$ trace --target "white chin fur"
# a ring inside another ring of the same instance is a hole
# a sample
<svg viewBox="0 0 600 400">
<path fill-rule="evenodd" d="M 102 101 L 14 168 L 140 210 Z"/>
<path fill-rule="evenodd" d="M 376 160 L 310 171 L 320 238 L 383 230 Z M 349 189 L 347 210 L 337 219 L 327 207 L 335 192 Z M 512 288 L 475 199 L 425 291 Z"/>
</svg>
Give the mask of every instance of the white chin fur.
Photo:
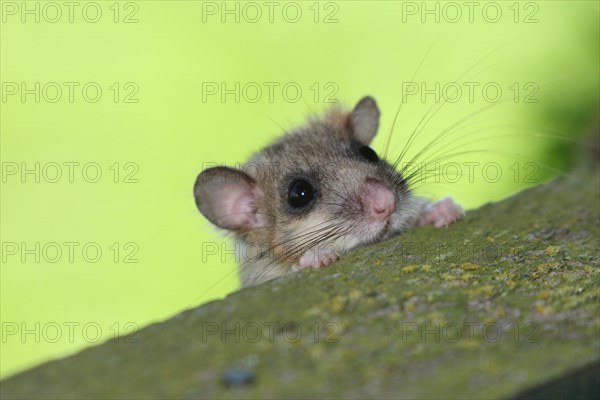
<svg viewBox="0 0 600 400">
<path fill-rule="evenodd" d="M 381 223 L 376 223 L 366 224 L 361 229 L 350 232 L 339 238 L 332 243 L 327 245 L 330 248 L 341 254 L 357 247 L 376 242 L 387 236 L 386 229 L 387 223 L 383 222 Z"/>
</svg>

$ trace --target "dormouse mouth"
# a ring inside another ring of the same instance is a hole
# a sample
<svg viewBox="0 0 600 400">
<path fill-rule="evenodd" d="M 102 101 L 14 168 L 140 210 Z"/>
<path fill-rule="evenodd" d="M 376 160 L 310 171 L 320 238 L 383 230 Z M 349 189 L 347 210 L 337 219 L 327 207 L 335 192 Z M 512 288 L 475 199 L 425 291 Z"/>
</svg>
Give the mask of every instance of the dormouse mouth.
<svg viewBox="0 0 600 400">
<path fill-rule="evenodd" d="M 391 223 L 391 218 L 387 218 L 385 221 L 377 222 L 370 222 L 366 225 L 369 226 L 361 232 L 356 232 L 361 236 L 362 240 L 359 241 L 363 244 L 369 244 L 377 242 L 387 237 L 390 231 Z"/>
<path fill-rule="evenodd" d="M 380 240 L 384 238 L 389 233 L 391 221 L 391 214 L 389 219 L 388 217 L 383 227 L 380 231 L 380 233 L 376 236 L 378 236 L 376 240 Z"/>
</svg>

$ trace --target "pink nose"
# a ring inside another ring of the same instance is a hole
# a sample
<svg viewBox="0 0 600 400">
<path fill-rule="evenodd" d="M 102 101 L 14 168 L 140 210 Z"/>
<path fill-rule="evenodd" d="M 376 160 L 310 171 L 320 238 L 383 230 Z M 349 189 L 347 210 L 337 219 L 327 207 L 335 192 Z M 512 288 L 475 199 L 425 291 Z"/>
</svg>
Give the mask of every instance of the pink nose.
<svg viewBox="0 0 600 400">
<path fill-rule="evenodd" d="M 362 197 L 363 203 L 366 207 L 366 209 L 371 217 L 377 220 L 384 220 L 390 216 L 394 212 L 396 204 L 396 196 L 387 186 L 382 183 L 375 181 L 369 181 L 365 185 L 365 190 Z"/>
</svg>

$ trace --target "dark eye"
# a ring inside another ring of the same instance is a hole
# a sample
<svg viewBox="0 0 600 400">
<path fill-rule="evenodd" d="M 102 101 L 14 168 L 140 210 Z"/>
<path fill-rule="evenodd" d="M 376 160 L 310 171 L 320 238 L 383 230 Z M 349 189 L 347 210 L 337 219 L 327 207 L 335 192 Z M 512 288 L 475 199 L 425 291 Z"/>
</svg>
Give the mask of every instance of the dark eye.
<svg viewBox="0 0 600 400">
<path fill-rule="evenodd" d="M 364 145 L 359 147 L 359 152 L 361 156 L 365 159 L 370 162 L 375 163 L 379 161 L 379 159 L 375 151 L 369 147 Z"/>
<path fill-rule="evenodd" d="M 288 204 L 294 208 L 298 208 L 302 207 L 306 205 L 315 198 L 315 191 L 312 185 L 307 181 L 303 179 L 298 179 L 291 182 L 291 183 L 288 189 Z"/>
</svg>

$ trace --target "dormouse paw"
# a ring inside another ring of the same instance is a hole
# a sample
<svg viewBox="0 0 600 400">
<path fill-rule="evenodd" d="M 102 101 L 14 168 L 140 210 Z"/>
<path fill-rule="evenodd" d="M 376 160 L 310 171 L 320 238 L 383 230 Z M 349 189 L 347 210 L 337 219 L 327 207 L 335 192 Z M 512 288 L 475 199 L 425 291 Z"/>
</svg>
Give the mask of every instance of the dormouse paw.
<svg viewBox="0 0 600 400">
<path fill-rule="evenodd" d="M 307 268 L 308 267 L 315 268 L 319 268 L 323 266 L 327 266 L 332 263 L 339 259 L 339 254 L 331 249 L 312 249 L 306 251 L 301 257 L 299 261 L 299 269 Z"/>
<path fill-rule="evenodd" d="M 445 227 L 458 220 L 464 215 L 464 211 L 461 206 L 455 203 L 451 198 L 448 197 L 426 207 L 420 221 L 420 225 L 424 225 L 431 224 L 438 228 Z"/>
</svg>

